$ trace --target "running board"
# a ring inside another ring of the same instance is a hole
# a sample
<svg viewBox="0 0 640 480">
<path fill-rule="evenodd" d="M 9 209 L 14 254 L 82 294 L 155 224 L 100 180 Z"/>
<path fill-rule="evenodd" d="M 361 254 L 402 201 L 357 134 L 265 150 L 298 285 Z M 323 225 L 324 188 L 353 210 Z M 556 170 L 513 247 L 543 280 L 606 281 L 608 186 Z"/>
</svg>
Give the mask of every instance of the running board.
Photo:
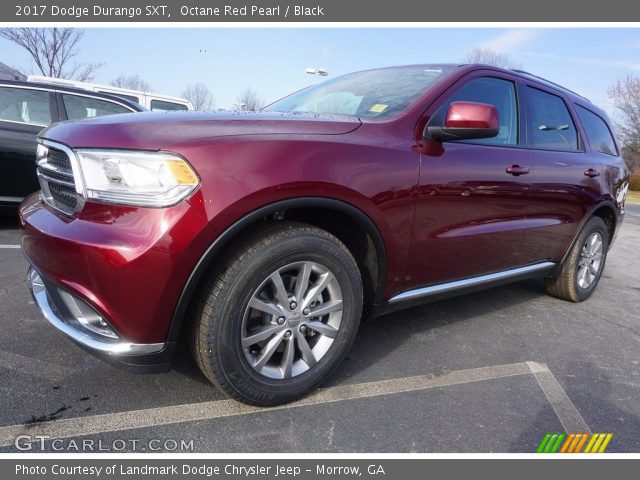
<svg viewBox="0 0 640 480">
<path fill-rule="evenodd" d="M 556 264 L 552 262 L 544 262 L 485 275 L 439 284 L 423 287 L 406 291 L 393 296 L 388 302 L 388 304 L 393 304 L 432 297 L 442 298 L 498 285 L 537 276 L 546 271 L 550 271 L 556 268 Z"/>
</svg>

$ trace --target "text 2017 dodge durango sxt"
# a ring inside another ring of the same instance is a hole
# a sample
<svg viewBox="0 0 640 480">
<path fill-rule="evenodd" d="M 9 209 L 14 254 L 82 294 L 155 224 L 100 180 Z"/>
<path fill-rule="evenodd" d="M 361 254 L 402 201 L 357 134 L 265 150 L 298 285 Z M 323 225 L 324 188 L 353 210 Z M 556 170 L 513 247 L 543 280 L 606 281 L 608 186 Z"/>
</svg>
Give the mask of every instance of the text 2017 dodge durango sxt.
<svg viewBox="0 0 640 480">
<path fill-rule="evenodd" d="M 605 113 L 580 96 L 533 75 L 481 65 L 422 65 L 379 69 L 350 74 L 300 91 L 257 113 L 217 114 L 134 114 L 57 124 L 42 132 L 37 158 L 41 192 L 26 198 L 20 209 L 24 251 L 32 266 L 29 276 L 32 293 L 48 320 L 82 346 L 107 359 L 138 367 L 167 367 L 177 341 L 186 338 L 204 375 L 231 397 L 251 404 L 270 405 L 290 401 L 312 390 L 337 367 L 352 345 L 362 314 L 373 315 L 458 293 L 534 276 L 544 277 L 549 294 L 574 302 L 587 299 L 601 278 L 608 250 L 622 222 L 628 175 Z"/>
</svg>

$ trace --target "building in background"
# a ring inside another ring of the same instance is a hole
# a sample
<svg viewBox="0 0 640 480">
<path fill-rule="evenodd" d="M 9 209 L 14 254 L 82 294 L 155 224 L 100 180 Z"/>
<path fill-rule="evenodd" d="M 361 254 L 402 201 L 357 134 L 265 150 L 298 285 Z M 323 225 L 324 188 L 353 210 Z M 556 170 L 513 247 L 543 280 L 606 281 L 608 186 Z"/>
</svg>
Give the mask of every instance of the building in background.
<svg viewBox="0 0 640 480">
<path fill-rule="evenodd" d="M 11 80 L 26 81 L 27 77 L 18 71 L 1 62 L 0 63 L 0 80 Z"/>
</svg>

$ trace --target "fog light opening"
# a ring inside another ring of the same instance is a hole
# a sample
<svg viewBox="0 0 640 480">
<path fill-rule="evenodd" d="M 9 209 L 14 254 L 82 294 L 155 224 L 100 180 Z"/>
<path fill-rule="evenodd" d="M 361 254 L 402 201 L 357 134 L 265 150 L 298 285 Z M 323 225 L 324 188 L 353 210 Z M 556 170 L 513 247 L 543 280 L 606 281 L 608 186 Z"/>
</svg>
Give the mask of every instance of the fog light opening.
<svg viewBox="0 0 640 480">
<path fill-rule="evenodd" d="M 118 336 L 104 319 L 91 307 L 83 301 L 73 296 L 64 290 L 58 289 L 59 294 L 69 311 L 80 327 L 102 337 L 114 340 L 119 340 Z"/>
</svg>

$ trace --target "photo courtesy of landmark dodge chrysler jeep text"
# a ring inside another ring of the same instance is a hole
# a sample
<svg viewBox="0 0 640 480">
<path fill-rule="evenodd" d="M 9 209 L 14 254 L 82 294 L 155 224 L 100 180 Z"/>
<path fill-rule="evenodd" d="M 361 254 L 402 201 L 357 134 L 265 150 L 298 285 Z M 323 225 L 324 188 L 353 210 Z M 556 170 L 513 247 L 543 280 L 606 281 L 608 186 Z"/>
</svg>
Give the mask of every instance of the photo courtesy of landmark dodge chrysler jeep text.
<svg viewBox="0 0 640 480">
<path fill-rule="evenodd" d="M 26 198 L 20 208 L 23 250 L 31 265 L 29 281 L 35 300 L 49 321 L 80 345 L 105 359 L 141 369 L 167 369 L 178 341 L 187 341 L 205 376 L 229 396 L 250 404 L 273 405 L 293 400 L 315 388 L 336 369 L 349 350 L 363 315 L 376 315 L 422 302 L 534 276 L 544 277 L 549 294 L 577 303 L 589 297 L 601 278 L 607 254 L 623 220 L 628 175 L 605 113 L 581 96 L 530 74 L 482 65 L 422 65 L 379 69 L 350 74 L 300 91 L 256 113 L 139 113 L 63 122 L 40 133 L 37 160 L 41 191 Z"/>
</svg>

